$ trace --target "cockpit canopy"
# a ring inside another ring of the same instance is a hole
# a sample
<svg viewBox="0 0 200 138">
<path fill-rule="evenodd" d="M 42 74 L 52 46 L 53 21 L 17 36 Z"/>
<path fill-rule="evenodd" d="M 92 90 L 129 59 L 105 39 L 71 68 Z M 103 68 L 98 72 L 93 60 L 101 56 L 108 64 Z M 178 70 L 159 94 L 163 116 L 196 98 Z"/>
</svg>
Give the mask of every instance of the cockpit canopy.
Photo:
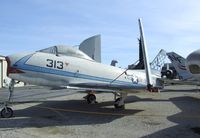
<svg viewBox="0 0 200 138">
<path fill-rule="evenodd" d="M 69 56 L 81 58 L 89 60 L 94 60 L 92 59 L 87 55 L 81 51 L 75 48 L 69 46 L 57 45 L 59 46 L 55 46 L 47 48 L 37 51 L 37 52 L 41 52 L 46 53 L 55 54 L 57 56 Z"/>
</svg>

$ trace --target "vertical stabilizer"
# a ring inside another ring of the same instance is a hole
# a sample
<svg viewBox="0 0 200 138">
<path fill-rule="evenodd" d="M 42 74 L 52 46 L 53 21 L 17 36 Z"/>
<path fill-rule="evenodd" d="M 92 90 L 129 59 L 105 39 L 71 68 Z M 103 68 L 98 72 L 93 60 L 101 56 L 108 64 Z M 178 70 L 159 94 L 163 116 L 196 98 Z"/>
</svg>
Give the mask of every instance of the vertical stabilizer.
<svg viewBox="0 0 200 138">
<path fill-rule="evenodd" d="M 149 89 L 151 88 L 153 83 L 152 84 L 151 71 L 149 61 L 147 49 L 146 44 L 146 42 L 144 34 L 143 27 L 141 19 L 138 19 L 139 24 L 140 36 L 141 43 L 142 49 L 144 60 L 144 64 L 146 73 L 147 85 L 148 89 Z"/>
<path fill-rule="evenodd" d="M 79 49 L 85 53 L 90 57 L 96 61 L 99 62 L 101 62 L 101 37 L 100 35 L 97 35 L 93 36 L 85 40 L 80 44 Z"/>
</svg>

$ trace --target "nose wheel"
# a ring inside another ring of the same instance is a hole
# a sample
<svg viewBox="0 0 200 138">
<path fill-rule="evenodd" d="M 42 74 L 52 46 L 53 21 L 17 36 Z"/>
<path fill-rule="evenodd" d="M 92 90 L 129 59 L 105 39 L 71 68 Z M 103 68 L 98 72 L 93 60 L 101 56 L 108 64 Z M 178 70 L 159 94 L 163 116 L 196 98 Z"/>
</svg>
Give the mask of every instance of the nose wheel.
<svg viewBox="0 0 200 138">
<path fill-rule="evenodd" d="M 1 117 L 4 118 L 8 118 L 13 117 L 13 110 L 9 107 L 7 106 L 8 104 L 11 100 L 13 93 L 15 82 L 16 81 L 12 79 L 9 85 L 9 90 L 10 94 L 9 92 L 8 102 L 7 100 L 4 104 L 3 110 L 2 108 L 1 113 Z"/>
<path fill-rule="evenodd" d="M 9 118 L 13 116 L 13 110 L 9 107 L 4 107 L 1 111 L 1 117 L 4 118 Z"/>
</svg>

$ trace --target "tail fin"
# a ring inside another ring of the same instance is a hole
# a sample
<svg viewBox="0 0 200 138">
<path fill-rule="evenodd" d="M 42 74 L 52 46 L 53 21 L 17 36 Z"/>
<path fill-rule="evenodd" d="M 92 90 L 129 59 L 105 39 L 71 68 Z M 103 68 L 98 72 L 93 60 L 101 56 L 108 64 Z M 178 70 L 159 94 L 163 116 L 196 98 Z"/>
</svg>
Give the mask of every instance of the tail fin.
<svg viewBox="0 0 200 138">
<path fill-rule="evenodd" d="M 169 52 L 171 53 L 167 53 L 168 58 L 169 58 L 172 63 L 178 74 L 180 79 L 188 79 L 192 77 L 192 76 L 187 70 L 185 65 L 186 59 L 174 52 Z"/>
<path fill-rule="evenodd" d="M 79 49 L 85 53 L 90 57 L 96 61 L 99 62 L 101 62 L 101 37 L 100 35 L 97 35 L 93 36 L 84 40 L 79 46 Z"/>
<path fill-rule="evenodd" d="M 151 70 L 149 62 L 148 54 L 147 50 L 145 37 L 144 34 L 143 27 L 141 19 L 138 20 L 139 23 L 140 37 L 142 50 L 144 62 L 144 65 L 146 73 L 147 85 L 148 89 L 150 89 L 153 85 L 151 75 Z"/>
<path fill-rule="evenodd" d="M 161 49 L 157 55 L 150 64 L 151 65 L 151 69 L 152 69 L 159 72 L 160 73 L 163 66 L 164 66 L 165 61 L 167 54 L 166 56 L 166 51 L 162 49 Z"/>
</svg>

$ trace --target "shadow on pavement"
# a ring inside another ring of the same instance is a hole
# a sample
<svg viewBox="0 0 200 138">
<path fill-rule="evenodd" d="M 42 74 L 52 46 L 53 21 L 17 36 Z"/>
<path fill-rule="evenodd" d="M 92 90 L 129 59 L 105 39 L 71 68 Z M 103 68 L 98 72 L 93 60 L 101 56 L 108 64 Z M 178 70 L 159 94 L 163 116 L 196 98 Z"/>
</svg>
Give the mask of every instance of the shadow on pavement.
<svg viewBox="0 0 200 138">
<path fill-rule="evenodd" d="M 68 101 L 45 101 L 40 104 L 25 109 L 19 110 L 14 110 L 14 117 L 9 119 L 5 118 L 5 119 L 1 118 L 0 121 L 0 128 L 19 128 L 36 127 L 40 128 L 41 127 L 54 126 L 75 125 L 84 125 L 99 124 L 103 124 L 111 122 L 119 118 L 121 118 L 127 115 L 133 115 L 139 112 L 144 111 L 142 110 L 136 110 L 132 109 L 118 110 L 114 109 L 113 104 L 113 102 L 104 102 L 96 104 L 87 104 L 86 101 L 82 100 L 70 100 Z M 127 103 L 132 102 L 136 99 L 139 99 L 135 97 L 129 97 L 127 101 Z"/>
<path fill-rule="evenodd" d="M 145 136 L 144 137 L 144 138 L 148 137 L 149 138 L 171 137 L 176 138 L 181 137 L 197 137 L 199 138 L 200 136 L 200 99 L 187 96 L 183 96 L 185 97 L 180 97 L 172 98 L 168 99 L 174 103 L 181 111 L 181 112 L 171 116 L 167 117 L 168 120 L 176 124 L 175 126 L 161 130 L 149 135 Z"/>
</svg>

